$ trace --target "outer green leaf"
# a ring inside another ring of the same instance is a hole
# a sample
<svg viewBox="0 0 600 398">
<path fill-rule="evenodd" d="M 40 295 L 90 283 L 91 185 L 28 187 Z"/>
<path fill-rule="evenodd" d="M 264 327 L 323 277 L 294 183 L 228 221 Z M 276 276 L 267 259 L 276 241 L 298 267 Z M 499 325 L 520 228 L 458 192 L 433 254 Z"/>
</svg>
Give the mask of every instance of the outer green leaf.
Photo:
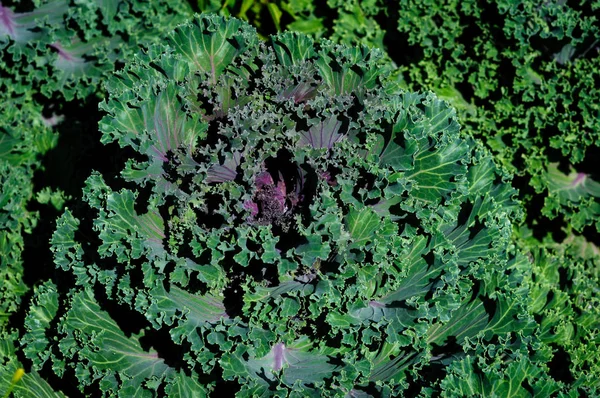
<svg viewBox="0 0 600 398">
<path fill-rule="evenodd" d="M 234 59 L 248 48 L 257 45 L 257 38 L 253 29 L 239 20 L 231 19 L 224 23 L 221 18 L 214 16 L 201 18 L 197 17 L 188 24 L 177 29 L 169 36 L 174 49 L 186 59 L 191 67 L 190 72 L 201 71 L 208 73 L 212 80 L 212 84 L 216 84 L 217 79 Z"/>
<path fill-rule="evenodd" d="M 141 309 L 145 311 L 149 320 L 158 328 L 161 324 L 173 325 L 171 333 L 173 338 L 179 342 L 185 336 L 189 341 L 197 344 L 199 341 L 196 333 L 196 329 L 202 327 L 208 327 L 210 323 L 215 323 L 222 318 L 227 318 L 222 300 L 218 298 L 207 295 L 202 296 L 189 293 L 173 285 L 168 292 L 162 287 L 157 287 L 150 292 L 150 296 L 153 300 L 149 307 Z"/>
<path fill-rule="evenodd" d="M 374 232 L 378 229 L 381 218 L 370 208 L 364 208 L 360 210 L 350 209 L 346 222 L 349 232 L 353 240 L 352 245 L 354 247 L 364 247 L 373 237 Z"/>
<path fill-rule="evenodd" d="M 115 393 L 123 391 L 134 396 L 152 396 L 145 386 L 145 382 L 151 378 L 156 377 L 160 379 L 172 377 L 175 370 L 167 366 L 154 350 L 146 351 L 140 347 L 139 337 L 126 337 L 117 325 L 106 312 L 101 309 L 90 289 L 86 289 L 73 295 L 71 308 L 65 318 L 61 331 L 66 334 L 59 344 L 62 353 L 67 357 L 74 357 L 78 359 L 75 370 L 81 385 L 89 384 L 93 378 L 100 378 L 104 391 Z"/>
<path fill-rule="evenodd" d="M 323 42 L 316 64 L 327 85 L 334 95 L 343 95 L 355 91 L 359 93 L 363 90 L 375 87 L 381 77 L 385 77 L 386 71 L 383 63 L 378 64 L 379 68 L 375 67 L 370 67 L 372 63 L 376 64 L 379 63 L 382 56 L 380 52 L 376 50 L 370 50 L 366 47 L 358 48 L 348 48 L 336 47 L 336 45 L 330 42 Z"/>
<path fill-rule="evenodd" d="M 21 379 L 16 382 L 13 387 L 11 396 L 18 398 L 25 398 L 29 397 L 38 398 L 65 398 L 66 396 L 61 392 L 54 391 L 48 383 L 35 371 L 24 373 Z M 12 379 L 18 369 L 23 370 L 22 366 L 17 362 L 14 356 L 14 346 L 7 350 L 11 352 L 11 361 L 5 366 L 0 367 L 0 394 L 5 395 L 9 387 L 12 383 Z M 0 357 L 6 359 L 7 349 L 6 345 L 0 349 Z M 5 344 L 12 345 L 12 340 L 13 336 L 5 340 Z"/>
<path fill-rule="evenodd" d="M 58 293 L 55 286 L 51 283 L 47 283 L 35 289 L 33 305 L 25 320 L 25 325 L 28 331 L 21 340 L 22 344 L 25 345 L 24 352 L 27 358 L 31 359 L 34 363 L 34 369 L 39 371 L 48 359 L 49 355 L 48 347 L 49 343 L 46 334 L 57 313 L 58 307 Z"/>
<path fill-rule="evenodd" d="M 308 36 L 296 34 L 289 32 L 276 35 L 273 40 L 273 48 L 280 63 L 285 66 L 299 65 L 315 57 L 316 53 L 314 48 L 313 41 Z"/>
<path fill-rule="evenodd" d="M 31 373 L 27 373 L 19 383 L 15 386 L 14 395 L 15 397 L 32 398 L 66 398 L 66 395 L 59 391 L 55 391 L 36 371 Z"/>
<path fill-rule="evenodd" d="M 163 249 L 164 229 L 164 223 L 159 213 L 155 210 L 150 210 L 146 213 L 139 215 L 134 209 L 136 193 L 128 190 L 123 190 L 119 193 L 111 191 L 100 176 L 92 175 L 89 180 L 90 188 L 84 191 L 92 205 L 105 205 L 107 211 L 102 213 L 102 217 L 94 222 L 94 228 L 100 232 L 100 236 L 103 242 L 100 248 L 100 253 L 105 256 L 115 253 L 121 260 L 130 255 L 137 258 L 148 249 L 157 254 L 161 253 Z M 129 253 L 125 254 L 127 245 Z"/>
<path fill-rule="evenodd" d="M 485 310 L 482 300 L 474 300 L 471 302 L 462 306 L 458 310 L 454 312 L 452 318 L 444 325 L 439 323 L 431 327 L 429 331 L 428 342 L 440 345 L 444 344 L 449 336 L 453 336 L 457 341 L 461 342 L 464 338 L 473 337 L 479 333 L 488 323 L 489 316 Z"/>
<path fill-rule="evenodd" d="M 322 379 L 330 375 L 337 367 L 329 362 L 327 356 L 307 351 L 308 346 L 302 340 L 293 343 L 287 346 L 283 343 L 279 343 L 273 344 L 270 353 L 261 358 L 250 358 L 245 365 L 248 373 L 254 378 L 255 382 L 264 383 L 275 383 L 278 379 L 290 386 L 299 382 L 305 385 L 315 383 L 320 384 Z"/>
</svg>

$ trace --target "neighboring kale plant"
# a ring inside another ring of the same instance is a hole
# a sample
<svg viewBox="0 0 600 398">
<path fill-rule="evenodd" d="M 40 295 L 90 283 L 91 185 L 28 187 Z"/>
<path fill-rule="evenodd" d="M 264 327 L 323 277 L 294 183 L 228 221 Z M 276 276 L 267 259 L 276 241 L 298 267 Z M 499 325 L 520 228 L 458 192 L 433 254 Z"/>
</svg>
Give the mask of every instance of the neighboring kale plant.
<svg viewBox="0 0 600 398">
<path fill-rule="evenodd" d="M 101 123 L 104 143 L 116 141 L 131 155 L 119 179 L 93 172 L 83 193 L 87 205 L 68 210 L 60 217 L 51 243 L 59 278 L 37 287 L 25 323 L 27 331 L 21 338 L 26 358 L 51 381 L 60 378 L 90 396 L 198 396 L 236 391 L 241 396 L 399 396 L 404 393 L 435 394 L 447 371 L 481 371 L 472 360 L 500 342 L 508 354 L 496 360 L 479 394 L 537 393 L 545 395 L 559 389 L 527 353 L 533 322 L 527 311 L 529 262 L 511 251 L 511 220 L 521 216 L 506 174 L 496 167 L 486 151 L 460 132 L 454 109 L 431 93 L 409 93 L 387 83 L 387 69 L 378 51 L 344 47 L 292 33 L 279 34 L 264 44 L 246 22 L 199 15 L 170 34 L 165 42 L 138 53 L 107 83 L 108 99 L 100 105 L 106 114 Z M 507 382 L 518 364 L 523 366 L 517 383 Z"/>
<path fill-rule="evenodd" d="M 548 238 L 542 244 L 527 233 L 521 232 L 524 248 L 531 251 L 530 257 L 534 259 L 533 270 L 534 283 L 530 289 L 531 311 L 539 322 L 540 326 L 538 330 L 539 340 L 543 342 L 552 353 L 552 360 L 548 365 L 554 379 L 562 382 L 570 387 L 571 396 L 600 396 L 600 251 L 598 247 L 586 241 L 583 237 L 572 234 L 559 244 Z"/>
<path fill-rule="evenodd" d="M 15 355 L 18 345 L 18 324 L 10 319 L 20 310 L 23 298 L 29 289 L 24 280 L 24 266 L 23 255 L 26 248 L 26 239 L 31 236 L 39 220 L 39 213 L 28 204 L 35 201 L 33 175 L 40 167 L 39 158 L 56 144 L 57 138 L 48 124 L 53 122 L 43 117 L 41 107 L 28 102 L 24 103 L 10 96 L 13 92 L 6 89 L 0 96 L 3 103 L 8 104 L 7 98 L 11 98 L 10 105 L 5 108 L 0 119 L 0 347 L 0 397 L 4 395 L 13 375 L 22 366 Z M 33 394 L 43 389 L 44 382 L 40 382 L 38 375 L 34 372 L 27 374 L 19 384 L 27 383 L 31 388 L 28 393 Z M 46 190 L 36 195 L 40 203 L 47 199 L 59 207 L 64 198 L 61 192 Z"/>
<path fill-rule="evenodd" d="M 98 95 L 98 84 L 121 63 L 137 51 L 138 44 L 156 41 L 160 36 L 191 16 L 191 9 L 185 1 L 164 1 L 143 2 L 132 0 L 108 0 L 99 2 L 82 0 L 44 0 L 34 2 L 36 7 L 18 2 L 13 6 L 10 1 L 0 2 L 0 71 L 12 80 L 8 84 L 24 93 L 43 95 L 50 100 L 84 98 L 90 95 Z"/>
<path fill-rule="evenodd" d="M 391 57 L 405 70 L 404 77 L 409 88 L 430 88 L 457 108 L 465 130 L 482 139 L 492 151 L 496 160 L 517 175 L 513 185 L 519 188 L 527 213 L 527 224 L 539 239 L 550 233 L 557 241 L 574 231 L 597 244 L 600 226 L 600 176 L 597 159 L 600 149 L 600 122 L 598 104 L 600 93 L 600 20 L 598 16 L 599 2 L 529 1 L 515 1 L 509 0 L 480 2 L 472 0 L 412 1 L 403 2 L 395 12 L 399 36 L 388 29 L 390 48 L 403 47 L 404 51 L 390 52 Z M 416 54 L 416 62 L 406 54 Z"/>
<path fill-rule="evenodd" d="M 99 99 L 103 97 L 101 82 L 138 49 L 138 42 L 158 40 L 161 32 L 170 30 L 191 16 L 190 7 L 186 2 L 164 1 L 142 2 L 130 0 L 87 1 L 83 0 L 3 1 L 0 5 L 0 99 L 2 110 L 0 125 L 0 396 L 4 397 L 12 377 L 19 368 L 27 365 L 17 359 L 19 332 L 32 285 L 52 274 L 52 260 L 48 242 L 55 225 L 57 210 L 62 212 L 68 190 L 76 196 L 80 196 L 83 179 L 72 178 L 79 172 L 90 174 L 73 159 L 79 160 L 96 151 L 88 150 L 89 145 L 98 135 L 97 128 L 98 120 L 93 120 Z M 15 384 L 15 393 L 27 396 L 44 396 L 50 389 L 35 372 L 29 372 Z M 73 135 L 78 143 L 85 142 L 88 146 L 82 151 L 82 145 L 73 145 Z"/>
</svg>

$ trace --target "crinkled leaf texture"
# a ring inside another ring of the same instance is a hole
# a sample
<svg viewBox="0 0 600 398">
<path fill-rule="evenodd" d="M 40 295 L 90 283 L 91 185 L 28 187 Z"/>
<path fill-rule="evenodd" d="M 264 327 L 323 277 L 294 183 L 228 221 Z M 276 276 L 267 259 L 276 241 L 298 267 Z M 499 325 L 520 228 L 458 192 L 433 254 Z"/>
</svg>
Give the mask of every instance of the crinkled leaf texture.
<svg viewBox="0 0 600 398">
<path fill-rule="evenodd" d="M 17 358 L 19 335 L 18 331 L 12 328 L 17 325 L 12 318 L 23 306 L 23 297 L 27 297 L 28 287 L 23 279 L 24 273 L 23 251 L 25 247 L 25 234 L 32 234 L 39 219 L 38 212 L 31 209 L 30 204 L 34 196 L 33 176 L 41 164 L 39 160 L 43 154 L 55 145 L 57 141 L 56 135 L 45 123 L 42 108 L 14 95 L 13 87 L 5 87 L 0 96 L 0 101 L 12 106 L 6 106 L 0 119 L 0 353 L 0 396 L 4 396 L 11 385 L 11 380 L 16 371 L 26 366 Z M 47 382 L 35 371 L 28 371 L 13 387 L 13 397 L 56 397 L 64 395 L 55 393 Z M 46 331 L 38 326 L 37 331 L 42 334 Z"/>
<path fill-rule="evenodd" d="M 21 297 L 28 289 L 22 280 L 23 270 L 22 252 L 24 247 L 24 234 L 33 232 L 38 220 L 37 211 L 32 211 L 28 204 L 34 194 L 33 175 L 40 166 L 39 158 L 57 143 L 57 136 L 49 127 L 45 125 L 41 107 L 21 99 L 11 98 L 13 91 L 9 90 L 0 95 L 0 101 L 13 104 L 4 111 L 0 120 L 0 282 L 0 326 L 3 326 L 10 313 L 17 311 Z"/>
<path fill-rule="evenodd" d="M 496 160 L 522 178 L 518 182 L 527 214 L 528 227 L 538 229 L 537 234 L 545 235 L 545 215 L 557 219 L 554 225 L 561 223 L 571 225 L 581 233 L 585 227 L 587 239 L 599 231 L 598 214 L 600 199 L 592 198 L 581 190 L 570 190 L 569 194 L 552 192 L 556 187 L 556 161 L 562 166 L 560 172 L 569 176 L 571 167 L 578 173 L 586 173 L 588 182 L 599 183 L 597 160 L 600 150 L 600 121 L 597 104 L 600 97 L 600 62 L 597 39 L 600 33 L 597 3 L 576 4 L 562 1 L 548 2 L 501 0 L 492 3 L 460 0 L 409 0 L 396 3 L 385 11 L 388 19 L 382 26 L 396 25 L 400 35 L 389 41 L 388 54 L 399 66 L 400 79 L 410 89 L 430 89 L 457 108 L 464 130 L 480 138 L 493 152 Z M 339 39 L 348 42 L 364 41 L 368 34 L 352 34 L 352 29 L 344 29 L 348 36 Z M 375 17 L 356 18 L 356 26 L 367 26 Z M 348 4 L 366 3 L 358 0 L 344 2 L 344 9 L 352 9 Z M 404 39 L 409 44 L 405 48 L 398 44 Z M 411 49 L 403 52 L 395 47 Z M 340 12 L 338 20 L 342 20 L 344 14 Z"/>
<path fill-rule="evenodd" d="M 432 93 L 407 93 L 386 82 L 388 69 L 379 52 L 365 47 L 349 48 L 291 33 L 279 34 L 264 44 L 245 22 L 203 14 L 173 31 L 165 42 L 138 53 L 106 86 L 110 94 L 100 107 L 107 113 L 101 123 L 104 143 L 114 141 L 138 153 L 125 165 L 119 189 L 97 172 L 89 178 L 83 194 L 95 221 L 89 226 L 68 210 L 60 219 L 51 243 L 58 268 L 73 275 L 76 287 L 59 300 L 65 314 L 56 321 L 59 343 L 48 341 L 31 325 L 26 344 L 47 344 L 46 353 L 29 353 L 34 363 L 49 360 L 59 375 L 66 366 L 74 369 L 81 390 L 128 396 L 152 396 L 163 389 L 178 397 L 175 387 L 217 392 L 228 386 L 240 396 L 347 396 L 398 396 L 407 388 L 420 388 L 430 368 L 442 369 L 495 340 L 528 331 L 532 323 L 526 310 L 526 269 L 510 251 L 511 219 L 521 217 L 506 176 L 479 145 L 461 134 L 454 110 Z M 127 334 L 113 318 L 117 307 L 132 323 Z M 145 337 L 169 335 L 171 341 L 149 346 Z M 513 357 L 504 357 L 503 364 L 512 367 Z"/>
<path fill-rule="evenodd" d="M 533 237 L 531 232 L 523 227 L 520 232 L 520 242 L 530 254 L 533 271 L 533 281 L 530 291 L 530 311 L 535 314 L 539 322 L 539 327 L 536 331 L 540 347 L 535 350 L 547 357 L 551 368 L 555 365 L 553 377 L 564 384 L 563 390 L 571 396 L 598 396 L 600 392 L 600 364 L 598 360 L 600 356 L 600 291 L 600 250 L 596 245 L 571 232 L 563 242 L 557 243 L 549 239 L 541 242 Z"/>
</svg>

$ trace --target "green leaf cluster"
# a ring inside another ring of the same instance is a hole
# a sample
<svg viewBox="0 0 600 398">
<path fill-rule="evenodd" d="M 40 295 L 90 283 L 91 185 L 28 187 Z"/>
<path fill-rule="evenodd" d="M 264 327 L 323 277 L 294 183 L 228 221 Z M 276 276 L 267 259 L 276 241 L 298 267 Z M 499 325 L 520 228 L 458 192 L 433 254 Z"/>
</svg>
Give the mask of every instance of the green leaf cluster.
<svg viewBox="0 0 600 398">
<path fill-rule="evenodd" d="M 0 125 L 0 396 L 258 396 L 595 396 L 599 394 L 598 338 L 600 177 L 596 167 L 598 151 L 598 2 L 522 2 L 334 0 L 326 1 L 94 1 L 36 0 L 0 3 L 0 101 L 5 105 Z M 205 14 L 192 17 L 192 10 L 239 17 L 230 19 Z"/>
</svg>

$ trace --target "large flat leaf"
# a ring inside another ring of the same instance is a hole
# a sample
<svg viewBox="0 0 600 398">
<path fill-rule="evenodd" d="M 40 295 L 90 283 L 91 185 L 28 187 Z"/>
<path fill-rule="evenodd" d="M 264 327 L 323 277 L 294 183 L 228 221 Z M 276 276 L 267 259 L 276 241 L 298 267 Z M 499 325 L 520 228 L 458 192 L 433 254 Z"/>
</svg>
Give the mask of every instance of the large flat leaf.
<svg viewBox="0 0 600 398">
<path fill-rule="evenodd" d="M 323 121 L 320 120 L 311 126 L 308 131 L 304 132 L 305 131 L 300 132 L 301 136 L 299 143 L 301 145 L 309 145 L 317 149 L 327 148 L 328 149 L 332 148 L 335 143 L 344 138 L 344 134 L 339 132 L 342 122 L 333 116 Z"/>
<path fill-rule="evenodd" d="M 468 147 L 466 142 L 458 139 L 444 147 L 438 148 L 434 145 L 428 145 L 421 142 L 420 148 L 415 154 L 414 169 L 406 172 L 406 178 L 414 182 L 414 188 L 411 194 L 420 199 L 426 202 L 436 204 L 442 200 L 449 197 L 452 192 L 456 190 L 459 183 L 460 178 L 465 175 L 467 168 L 463 163 Z"/>
<path fill-rule="evenodd" d="M 316 62 L 316 64 L 325 82 L 333 94 L 338 95 L 347 95 L 354 92 L 360 98 L 365 90 L 374 88 L 378 83 L 380 78 L 386 74 L 383 62 L 375 67 L 382 55 L 378 50 L 372 50 L 365 46 L 352 48 L 341 47 L 331 42 L 322 42 L 321 48 L 318 52 L 319 56 Z"/>
<path fill-rule="evenodd" d="M 253 384 L 261 390 L 266 389 L 281 382 L 289 386 L 297 385 L 300 392 L 303 385 L 321 385 L 324 379 L 331 376 L 338 366 L 331 363 L 327 356 L 310 350 L 311 344 L 307 339 L 301 339 L 288 345 L 281 342 L 273 343 L 268 354 L 260 358 L 251 357 L 246 360 L 241 356 L 241 352 L 236 353 L 230 358 L 225 366 L 249 383 Z M 311 391 L 309 387 L 306 391 Z"/>
<path fill-rule="evenodd" d="M 94 227 L 99 232 L 102 243 L 99 249 L 99 254 L 107 256 L 114 252 L 122 260 L 130 257 L 139 258 L 141 254 L 149 250 L 156 254 L 161 253 L 163 249 L 163 241 L 165 237 L 164 222 L 157 209 L 149 209 L 145 214 L 139 214 L 135 209 L 137 193 L 125 189 L 118 192 L 113 192 L 99 175 L 93 174 L 88 180 L 88 187 L 85 188 L 84 193 L 88 201 L 93 207 L 100 206 L 106 206 L 99 219 L 95 220 Z"/>
<path fill-rule="evenodd" d="M 278 59 L 281 64 L 286 66 L 299 65 L 313 58 L 316 54 L 314 48 L 314 42 L 310 37 L 292 32 L 286 32 L 278 35 L 273 38 L 273 48 Z"/>
<path fill-rule="evenodd" d="M 199 350 L 204 345 L 198 334 L 198 328 L 207 327 L 217 322 L 222 318 L 228 318 L 222 298 L 207 295 L 193 294 L 175 286 L 171 286 L 170 290 L 166 291 L 163 286 L 158 286 L 149 293 L 153 300 L 147 308 L 139 308 L 146 312 L 147 319 L 157 328 L 164 324 L 171 326 L 171 337 L 179 344 L 184 338 L 191 343 L 193 348 Z"/>
<path fill-rule="evenodd" d="M 223 19 L 214 15 L 194 18 L 191 22 L 177 29 L 170 35 L 169 40 L 173 48 L 186 59 L 192 67 L 191 72 L 200 71 L 208 73 L 212 80 L 213 84 L 216 84 L 218 77 L 222 74 L 226 67 L 232 63 L 238 55 L 257 44 L 258 39 L 253 28 L 237 19 L 229 19 L 224 23 Z"/>
<path fill-rule="evenodd" d="M 91 381 L 89 377 L 100 378 L 104 390 L 113 392 L 126 391 L 140 397 L 153 396 L 144 384 L 151 378 L 165 379 L 174 375 L 175 370 L 164 363 L 155 350 L 145 350 L 140 346 L 139 336 L 127 337 L 113 319 L 101 308 L 90 289 L 86 289 L 73 294 L 71 309 L 66 315 L 62 330 L 66 335 L 59 344 L 61 350 L 67 358 L 77 357 L 76 373 L 81 383 L 86 384 Z"/>
<path fill-rule="evenodd" d="M 374 238 L 373 233 L 379 228 L 381 220 L 380 216 L 371 209 L 369 208 L 365 208 L 358 210 L 354 208 L 351 208 L 346 219 L 347 228 L 353 240 L 351 247 L 363 247 Z"/>
<path fill-rule="evenodd" d="M 467 172 L 466 162 L 468 157 L 469 146 L 467 141 L 460 138 L 458 125 L 455 112 L 447 103 L 429 94 L 406 93 L 395 98 L 391 104 L 390 120 L 392 127 L 389 137 L 378 136 L 374 151 L 379 155 L 380 163 L 385 166 L 393 167 L 395 171 L 405 171 L 403 177 L 413 184 L 411 195 L 427 203 L 436 204 L 449 196 L 451 192 L 461 188 L 461 180 Z"/>
<path fill-rule="evenodd" d="M 183 105 L 182 101 L 177 95 L 177 90 L 175 85 L 171 83 L 162 87 L 159 92 L 137 105 L 133 105 L 128 101 L 121 102 L 111 101 L 109 110 L 113 116 L 102 120 L 103 129 L 112 134 L 105 134 L 102 139 L 104 143 L 117 139 L 123 145 L 130 145 L 137 151 L 148 156 L 151 161 L 146 170 L 128 171 L 136 179 L 158 179 L 154 166 L 157 162 L 159 166 L 170 161 L 174 151 L 182 150 L 185 154 L 193 150 L 199 138 L 205 131 L 207 127 L 201 120 L 199 115 L 192 117 L 182 109 Z"/>
</svg>

